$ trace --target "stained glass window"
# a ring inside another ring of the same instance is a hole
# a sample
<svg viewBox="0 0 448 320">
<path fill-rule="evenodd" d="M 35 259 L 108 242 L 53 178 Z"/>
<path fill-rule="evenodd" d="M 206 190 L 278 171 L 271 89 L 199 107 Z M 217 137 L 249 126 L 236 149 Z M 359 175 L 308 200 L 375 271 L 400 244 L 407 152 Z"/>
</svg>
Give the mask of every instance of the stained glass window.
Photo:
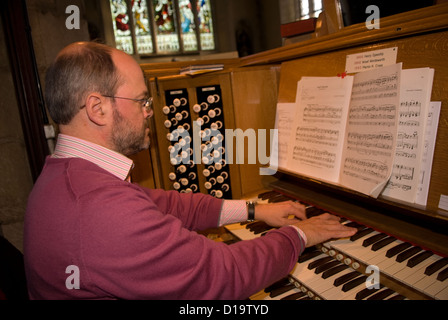
<svg viewBox="0 0 448 320">
<path fill-rule="evenodd" d="M 111 9 L 116 47 L 130 54 L 145 55 L 166 55 L 215 50 L 212 14 L 210 0 L 109 0 Z M 132 14 L 128 15 L 130 10 Z"/>
<path fill-rule="evenodd" d="M 125 0 L 110 0 L 111 7 L 111 11 L 112 15 L 115 38 L 116 45 L 117 49 L 121 50 L 127 53 L 132 54 L 134 53 L 133 46 L 131 29 L 130 28 L 130 21 L 128 13 L 128 9 L 127 4 Z"/>
<path fill-rule="evenodd" d="M 213 25 L 211 9 L 210 0 L 197 0 L 197 7 L 198 15 L 200 30 L 201 45 L 203 50 L 214 50 L 215 46 L 213 32 Z"/>
<path fill-rule="evenodd" d="M 173 1 L 169 0 L 153 0 L 154 8 L 154 14 L 156 27 L 157 47 L 159 52 L 164 53 L 175 53 L 179 52 L 179 41 L 177 31 L 177 24 L 174 6 Z"/>
<path fill-rule="evenodd" d="M 195 18 L 190 0 L 179 0 L 179 7 L 181 28 L 182 38 L 183 47 L 185 51 L 198 51 L 198 44 L 196 30 Z"/>
<path fill-rule="evenodd" d="M 322 11 L 322 0 L 300 0 L 299 7 L 300 15 L 299 13 L 300 20 L 308 19 L 312 17 L 318 17 L 319 15 Z"/>
<path fill-rule="evenodd" d="M 151 31 L 151 25 L 148 12 L 148 8 L 146 0 L 140 0 L 138 1 L 133 1 L 132 8 L 134 20 L 135 28 L 135 33 L 137 48 L 138 53 L 142 54 L 153 53 L 153 45 Z"/>
</svg>

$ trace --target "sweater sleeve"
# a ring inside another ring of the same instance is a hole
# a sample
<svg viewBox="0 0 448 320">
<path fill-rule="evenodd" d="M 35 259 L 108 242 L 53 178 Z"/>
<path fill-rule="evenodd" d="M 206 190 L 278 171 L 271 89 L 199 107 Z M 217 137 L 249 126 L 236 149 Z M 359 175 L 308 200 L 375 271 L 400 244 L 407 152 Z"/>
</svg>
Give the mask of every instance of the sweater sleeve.
<svg viewBox="0 0 448 320">
<path fill-rule="evenodd" d="M 190 230 L 205 230 L 205 229 L 218 227 L 223 204 L 223 200 L 219 199 L 200 193 L 180 193 L 176 191 L 168 191 L 157 189 L 149 189 L 136 187 L 146 194 L 157 207 L 160 212 L 164 214 L 169 214 L 179 219 L 182 223 L 184 227 Z"/>
<path fill-rule="evenodd" d="M 184 221 L 184 215 L 191 212 L 194 206 L 207 206 L 201 198 L 198 204 L 189 197 L 186 201 L 186 207 L 179 216 L 172 211 L 181 204 L 170 204 L 170 199 L 177 196 L 134 191 L 129 188 L 112 188 L 103 188 L 101 194 L 94 197 L 86 196 L 78 200 L 79 212 L 83 212 L 80 227 L 80 236 L 83 245 L 81 249 L 83 259 L 81 273 L 84 277 L 81 286 L 98 294 L 125 299 L 241 299 L 246 298 L 289 273 L 295 264 L 299 254 L 304 250 L 304 244 L 294 228 L 286 227 L 269 233 L 264 237 L 231 245 L 215 242 L 185 228 L 184 225 L 195 224 L 188 220 Z M 155 196 L 156 202 L 148 195 Z"/>
</svg>

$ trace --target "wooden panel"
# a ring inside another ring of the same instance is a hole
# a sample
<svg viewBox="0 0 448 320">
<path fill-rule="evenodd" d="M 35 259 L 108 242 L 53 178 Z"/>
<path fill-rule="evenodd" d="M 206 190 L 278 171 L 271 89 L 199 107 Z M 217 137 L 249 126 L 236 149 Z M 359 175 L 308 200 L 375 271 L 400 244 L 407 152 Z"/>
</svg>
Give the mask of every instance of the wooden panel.
<svg viewBox="0 0 448 320">
<path fill-rule="evenodd" d="M 306 41 L 266 51 L 246 57 L 241 58 L 241 66 L 245 66 L 275 63 L 279 63 L 298 58 L 351 47 L 378 43 L 392 39 L 407 37 L 437 30 L 442 30 L 447 28 L 448 14 L 448 2 L 425 8 L 395 15 L 381 19 L 380 29 L 367 30 L 364 23 L 354 25 L 344 28 L 340 31 L 335 33 Z"/>
<path fill-rule="evenodd" d="M 134 161 L 135 166 L 131 173 L 132 182 L 136 183 L 144 187 L 153 189 L 156 188 L 156 183 L 153 169 L 153 165 L 151 160 L 150 151 L 146 150 L 136 154 L 129 157 Z"/>
<path fill-rule="evenodd" d="M 266 130 L 266 136 L 265 153 L 258 147 L 259 136 L 256 135 L 258 141 L 246 141 L 247 144 L 252 143 L 256 143 L 257 156 L 254 164 L 249 164 L 248 146 L 245 146 L 244 164 L 240 165 L 242 192 L 244 195 L 248 195 L 266 187 L 274 178 L 270 176 L 260 176 L 261 158 L 270 154 L 270 130 L 274 128 L 278 89 L 279 66 L 268 66 L 264 67 L 258 67 L 238 69 L 232 72 L 232 86 L 234 103 L 235 121 L 235 129 L 240 129 L 245 132 L 252 129 L 258 131 L 259 129 Z"/>
<path fill-rule="evenodd" d="M 367 51 L 393 47 L 398 47 L 397 62 L 403 62 L 403 69 L 423 67 L 430 67 L 435 69 L 435 75 L 432 94 L 432 101 L 442 101 L 442 108 L 439 126 L 432 173 L 430 190 L 427 208 L 429 214 L 448 214 L 442 210 L 438 209 L 440 194 L 448 194 L 448 157 L 445 156 L 448 152 L 448 90 L 446 86 L 448 82 L 448 65 L 445 58 L 448 47 L 448 31 L 441 31 L 386 41 L 376 44 L 357 47 L 314 55 L 282 63 L 279 94 L 279 102 L 295 102 L 297 82 L 303 76 L 335 76 L 345 70 L 346 55 Z"/>
</svg>

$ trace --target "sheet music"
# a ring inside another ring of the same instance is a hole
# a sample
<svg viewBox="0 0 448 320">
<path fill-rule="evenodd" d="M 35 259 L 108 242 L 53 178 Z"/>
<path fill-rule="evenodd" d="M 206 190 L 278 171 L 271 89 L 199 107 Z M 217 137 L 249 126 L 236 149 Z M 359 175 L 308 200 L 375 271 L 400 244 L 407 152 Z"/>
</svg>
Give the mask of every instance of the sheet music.
<svg viewBox="0 0 448 320">
<path fill-rule="evenodd" d="M 417 189 L 420 179 L 420 171 L 424 149 L 426 125 L 434 75 L 434 69 L 426 68 L 420 68 L 416 69 L 408 69 L 402 70 L 398 130 L 395 158 L 391 177 L 382 195 L 403 201 L 414 203 L 417 195 Z"/>
<path fill-rule="evenodd" d="M 433 159 L 435 146 L 438 127 L 439 120 L 441 109 L 441 102 L 431 102 L 429 106 L 426 129 L 424 146 L 424 150 L 422 159 L 422 163 L 420 171 L 420 176 L 415 203 L 426 206 L 429 190 Z"/>
<path fill-rule="evenodd" d="M 342 185 L 368 195 L 377 197 L 385 186 L 391 175 L 396 143 L 400 87 L 401 63 L 356 74 L 354 80 L 345 139 L 346 143 L 342 160 L 341 177 L 340 181 Z"/>
<path fill-rule="evenodd" d="M 296 104 L 297 111 L 293 123 L 288 151 L 288 168 L 298 173 L 336 183 L 339 179 L 339 171 L 349 103 L 353 79 L 352 75 L 344 78 L 336 77 L 303 77 L 298 84 Z"/>
<path fill-rule="evenodd" d="M 272 167 L 288 169 L 287 157 L 290 135 L 291 130 L 295 116 L 296 110 L 296 103 L 278 103 L 277 105 L 275 125 L 275 130 L 274 135 L 277 134 L 277 140 L 273 139 L 279 143 L 273 144 L 271 149 L 270 166 Z"/>
</svg>

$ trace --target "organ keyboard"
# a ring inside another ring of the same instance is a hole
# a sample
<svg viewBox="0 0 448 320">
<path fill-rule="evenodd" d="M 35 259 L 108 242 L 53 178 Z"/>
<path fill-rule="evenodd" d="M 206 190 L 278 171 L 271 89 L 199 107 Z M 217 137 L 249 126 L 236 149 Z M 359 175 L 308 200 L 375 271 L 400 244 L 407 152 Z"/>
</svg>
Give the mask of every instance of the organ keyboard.
<svg viewBox="0 0 448 320">
<path fill-rule="evenodd" d="M 358 229 L 357 233 L 350 238 L 342 239 L 335 239 L 306 249 L 299 258 L 298 262 L 287 278 L 265 289 L 259 298 L 281 300 L 325 299 L 332 300 L 359 300 L 363 299 L 372 300 L 430 299 L 443 300 L 448 299 L 448 257 L 375 228 L 346 217 L 340 214 L 334 213 L 340 216 L 342 222 Z M 248 240 L 263 236 L 273 228 L 260 221 L 230 225 L 226 228 L 240 240 Z M 275 191 L 271 191 L 260 194 L 258 202 L 299 201 L 295 198 Z M 306 213 L 309 218 L 329 211 L 323 208 L 300 201 L 307 206 Z M 377 279 L 374 271 L 378 271 Z"/>
</svg>

